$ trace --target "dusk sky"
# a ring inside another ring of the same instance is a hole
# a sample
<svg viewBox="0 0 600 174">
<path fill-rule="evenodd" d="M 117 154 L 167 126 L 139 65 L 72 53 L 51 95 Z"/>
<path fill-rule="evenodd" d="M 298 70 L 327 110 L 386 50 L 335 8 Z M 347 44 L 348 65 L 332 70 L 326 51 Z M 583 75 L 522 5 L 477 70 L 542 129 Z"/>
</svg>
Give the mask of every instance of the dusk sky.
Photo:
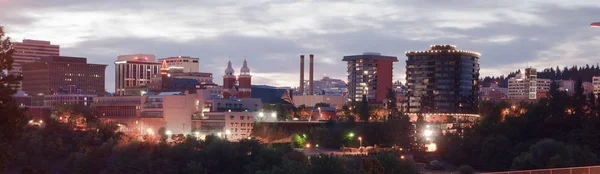
<svg viewBox="0 0 600 174">
<path fill-rule="evenodd" d="M 155 54 L 158 58 L 183 55 L 200 58 L 201 71 L 214 73 L 216 83 L 221 84 L 223 72 L 230 57 L 237 75 L 245 56 L 252 71 L 253 83 L 281 86 L 298 86 L 299 55 L 315 54 L 315 79 L 320 79 L 323 74 L 336 78 L 346 79 L 345 63 L 341 61 L 343 55 L 361 54 L 365 52 L 375 52 L 398 57 L 400 61 L 395 63 L 394 80 L 404 80 L 405 51 L 424 50 L 433 44 L 453 44 L 459 49 L 481 52 L 481 76 L 500 75 L 530 66 L 541 69 L 549 67 L 594 64 L 600 63 L 600 28 L 589 28 L 590 23 L 600 20 L 600 3 L 596 0 L 504 0 L 495 2 L 476 0 L 424 0 L 404 1 L 396 0 L 386 1 L 380 0 L 358 1 L 325 0 L 313 1 L 282 0 L 230 1 L 226 0 L 195 2 L 187 0 L 155 1 L 134 1 L 112 0 L 95 1 L 77 0 L 0 0 L 0 23 L 14 42 L 26 39 L 48 40 L 61 46 L 61 55 L 87 57 L 90 63 L 108 64 L 106 71 L 106 87 L 109 92 L 114 92 L 114 62 L 118 55 L 141 53 Z"/>
</svg>

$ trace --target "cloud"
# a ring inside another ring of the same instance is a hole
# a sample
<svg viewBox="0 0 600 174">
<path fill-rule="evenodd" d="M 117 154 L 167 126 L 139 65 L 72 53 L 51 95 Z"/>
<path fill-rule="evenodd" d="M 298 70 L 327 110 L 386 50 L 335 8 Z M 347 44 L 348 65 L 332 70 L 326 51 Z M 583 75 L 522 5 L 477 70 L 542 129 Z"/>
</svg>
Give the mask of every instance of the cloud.
<svg viewBox="0 0 600 174">
<path fill-rule="evenodd" d="M 583 0 L 479 1 L 393 0 L 351 1 L 326 0 L 322 1 L 306 0 L 202 1 L 177 0 L 169 1 L 132 1 L 110 0 L 100 1 L 54 0 L 39 1 L 31 0 L 0 0 L 0 20 L 13 40 L 28 39 L 50 40 L 54 44 L 60 44 L 64 55 L 89 57 L 88 62 L 108 64 L 106 84 L 109 91 L 113 91 L 114 79 L 113 62 L 119 54 L 150 53 L 161 57 L 187 55 L 201 58 L 201 70 L 214 73 L 215 82 L 219 83 L 227 61 L 230 57 L 237 71 L 245 56 L 254 75 L 256 83 L 286 86 L 296 86 L 298 81 L 298 58 L 300 54 L 316 54 L 315 74 L 326 74 L 331 77 L 346 79 L 345 63 L 340 60 L 345 55 L 360 54 L 364 52 L 379 52 L 385 55 L 397 56 L 400 61 L 394 64 L 394 79 L 404 80 L 405 51 L 426 50 L 431 44 L 452 44 L 463 50 L 470 50 L 482 53 L 480 61 L 482 75 L 500 75 L 530 65 L 540 68 L 599 62 L 593 48 L 598 48 L 597 40 L 600 30 L 594 30 L 588 27 L 600 9 L 600 4 L 593 0 Z"/>
</svg>

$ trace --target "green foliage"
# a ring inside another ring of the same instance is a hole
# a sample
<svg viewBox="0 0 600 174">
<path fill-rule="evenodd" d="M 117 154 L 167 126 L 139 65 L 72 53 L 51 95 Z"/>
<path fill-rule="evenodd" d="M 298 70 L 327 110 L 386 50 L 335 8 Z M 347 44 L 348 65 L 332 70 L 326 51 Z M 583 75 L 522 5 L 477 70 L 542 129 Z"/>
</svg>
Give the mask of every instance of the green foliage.
<svg viewBox="0 0 600 174">
<path fill-rule="evenodd" d="M 387 174 L 417 174 L 419 173 L 414 162 L 409 160 L 401 160 L 396 156 L 392 154 L 381 154 L 376 157 L 376 158 L 381 164 L 384 169 L 384 173 Z"/>
<path fill-rule="evenodd" d="M 322 154 L 320 155 L 311 157 L 310 160 L 311 168 L 311 172 L 309 173 L 346 173 L 346 171 L 340 158 L 337 157 L 333 155 L 326 155 Z"/>
<path fill-rule="evenodd" d="M 300 148 L 304 147 L 304 146 L 306 143 L 306 138 L 303 136 L 298 134 L 294 134 L 292 141 L 295 148 Z M 306 135 L 305 133 L 304 135 Z"/>
<path fill-rule="evenodd" d="M 544 139 L 532 146 L 529 151 L 524 153 L 517 157 L 515 159 L 511 168 L 519 170 L 524 169 L 550 168 L 567 167 L 578 166 L 593 165 L 596 161 L 596 154 L 586 148 L 582 148 L 576 145 L 569 145 L 550 139 Z"/>
<path fill-rule="evenodd" d="M 473 174 L 475 173 L 474 169 L 471 166 L 465 165 L 461 166 L 460 165 L 459 170 L 458 168 L 460 174 Z"/>
<path fill-rule="evenodd" d="M 366 122 L 370 121 L 369 120 L 370 114 L 370 107 L 368 103 L 366 95 L 363 95 L 362 99 L 360 103 L 357 107 L 358 115 L 361 121 Z"/>
</svg>

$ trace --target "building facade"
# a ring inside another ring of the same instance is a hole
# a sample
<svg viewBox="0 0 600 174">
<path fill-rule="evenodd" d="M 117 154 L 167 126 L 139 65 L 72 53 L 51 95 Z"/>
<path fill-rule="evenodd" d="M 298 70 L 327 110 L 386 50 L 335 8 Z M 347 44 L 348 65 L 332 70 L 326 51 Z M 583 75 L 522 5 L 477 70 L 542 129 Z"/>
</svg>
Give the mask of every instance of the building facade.
<svg viewBox="0 0 600 174">
<path fill-rule="evenodd" d="M 378 53 L 365 53 L 361 55 L 344 56 L 342 60 L 347 62 L 347 69 L 348 79 L 347 83 L 348 89 L 348 98 L 352 101 L 361 101 L 364 94 L 369 102 L 382 102 L 386 96 L 388 88 L 392 88 L 393 63 L 398 61 L 397 57 L 389 56 L 384 56 Z"/>
<path fill-rule="evenodd" d="M 322 95 L 337 96 L 341 96 L 346 95 L 347 91 L 346 82 L 340 79 L 337 79 L 331 78 L 327 76 L 323 76 L 323 78 L 319 80 L 314 81 L 314 95 Z M 309 88 L 309 81 L 305 81 L 304 83 L 304 87 L 299 89 L 296 94 L 296 95 L 300 95 L 300 91 L 299 90 L 304 90 L 303 94 L 304 93 L 308 93 L 307 89 Z"/>
<path fill-rule="evenodd" d="M 600 96 L 600 76 L 594 76 L 592 80 L 593 89 L 593 93 L 598 96 Z"/>
<path fill-rule="evenodd" d="M 430 49 L 425 51 L 419 51 L 405 52 L 408 59 L 406 62 L 406 73 L 408 105 L 408 113 L 421 114 L 426 113 L 436 115 L 476 115 L 478 111 L 478 104 L 479 60 L 480 54 L 475 52 L 469 51 L 457 50 L 455 45 L 432 45 Z"/>
<path fill-rule="evenodd" d="M 169 69 L 180 69 L 184 72 L 199 72 L 199 58 L 193 58 L 189 56 L 180 56 L 176 57 L 172 57 L 162 58 L 157 61 L 160 62 L 166 61 L 167 64 Z"/>
<path fill-rule="evenodd" d="M 38 61 L 23 64 L 23 74 L 22 87 L 23 91 L 33 97 L 33 104 L 37 106 L 42 106 L 43 95 L 50 95 L 59 93 L 74 86 L 79 89 L 80 93 L 89 95 L 104 96 L 105 94 L 105 70 L 107 65 L 95 64 L 88 64 L 86 58 L 58 56 L 52 56 L 48 57 L 43 57 Z"/>
<path fill-rule="evenodd" d="M 121 95 L 119 96 L 130 95 L 140 95 L 142 91 L 146 91 L 147 85 L 151 82 L 151 78 L 160 75 L 160 71 L 161 63 L 155 62 L 155 55 L 147 54 L 134 54 L 132 55 L 120 55 L 115 62 L 115 95 Z"/>
<path fill-rule="evenodd" d="M 43 102 L 43 106 L 47 107 L 54 108 L 61 105 L 79 105 L 88 106 L 88 107 L 92 105 L 94 101 L 94 98 L 98 96 L 97 95 L 87 94 L 55 94 L 51 95 L 45 95 L 44 98 Z"/>
<path fill-rule="evenodd" d="M 235 142 L 244 139 L 248 138 L 252 133 L 253 127 L 255 123 L 255 117 L 259 114 L 256 112 L 207 112 L 201 117 L 194 117 L 192 121 L 193 127 L 193 131 L 197 132 L 201 139 L 207 135 L 215 135 L 227 140 Z"/>
<path fill-rule="evenodd" d="M 15 73 L 19 74 L 22 73 L 22 65 L 25 63 L 34 62 L 38 60 L 42 57 L 53 56 L 60 56 L 60 45 L 52 45 L 50 41 L 34 40 L 30 40 L 26 39 L 21 42 L 12 42 L 14 50 L 13 57 L 14 61 L 13 64 L 13 68 L 10 73 Z"/>
<path fill-rule="evenodd" d="M 537 99 L 538 80 L 537 76 L 537 72 L 535 68 L 526 68 L 524 73 L 518 73 L 515 77 L 511 77 L 508 81 L 508 99 Z M 540 88 L 544 88 L 541 85 Z"/>
<path fill-rule="evenodd" d="M 307 107 L 313 107 L 318 103 L 326 103 L 330 105 L 332 107 L 340 109 L 343 105 L 347 103 L 347 99 L 343 96 L 338 96 L 320 95 L 316 95 L 308 96 L 310 95 L 306 95 L 304 96 L 294 96 L 293 99 L 293 103 L 297 106 L 301 105 L 305 105 Z"/>
</svg>

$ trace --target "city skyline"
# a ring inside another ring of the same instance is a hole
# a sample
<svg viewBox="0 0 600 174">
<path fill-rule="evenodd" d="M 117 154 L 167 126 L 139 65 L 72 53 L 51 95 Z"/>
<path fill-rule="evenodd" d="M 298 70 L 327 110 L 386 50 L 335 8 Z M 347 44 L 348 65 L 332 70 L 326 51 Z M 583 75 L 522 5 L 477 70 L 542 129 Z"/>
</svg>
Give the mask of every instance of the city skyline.
<svg viewBox="0 0 600 174">
<path fill-rule="evenodd" d="M 90 63 L 107 64 L 106 87 L 109 92 L 114 91 L 114 62 L 118 55 L 143 53 L 154 54 L 159 58 L 178 56 L 200 57 L 200 71 L 214 73 L 214 77 L 221 77 L 228 58 L 234 63 L 233 67 L 240 67 L 244 57 L 253 67 L 253 83 L 294 87 L 298 84 L 297 56 L 303 54 L 315 54 L 315 78 L 320 80 L 319 74 L 326 74 L 332 78 L 345 79 L 345 67 L 341 60 L 343 56 L 373 52 L 399 57 L 400 61 L 395 64 L 394 79 L 405 82 L 404 51 L 419 50 L 429 45 L 450 44 L 481 53 L 481 76 L 497 76 L 530 66 L 540 69 L 559 66 L 581 65 L 598 63 L 598 58 L 594 56 L 594 48 L 600 47 L 600 32 L 589 27 L 590 22 L 598 20 L 592 14 L 600 9 L 600 5 L 592 1 L 576 1 L 572 2 L 552 1 L 506 2 L 436 3 L 380 1 L 368 4 L 326 1 L 320 2 L 247 2 L 242 4 L 229 2 L 194 3 L 183 1 L 167 3 L 157 2 L 145 4 L 113 1 L 91 2 L 63 1 L 0 1 L 0 18 L 13 42 L 29 39 L 47 40 L 61 46 L 61 56 L 87 57 Z"/>
</svg>

